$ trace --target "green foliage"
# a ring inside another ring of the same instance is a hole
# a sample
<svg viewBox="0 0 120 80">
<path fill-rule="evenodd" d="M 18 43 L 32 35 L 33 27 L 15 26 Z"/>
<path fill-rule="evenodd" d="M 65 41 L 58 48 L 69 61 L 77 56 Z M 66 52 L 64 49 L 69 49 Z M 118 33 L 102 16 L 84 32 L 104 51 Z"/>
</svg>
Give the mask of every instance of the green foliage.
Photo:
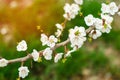
<svg viewBox="0 0 120 80">
<path fill-rule="evenodd" d="M 103 34 L 103 40 L 109 44 L 113 43 L 111 44 L 117 48 L 115 49 L 118 49 L 119 51 L 120 47 L 120 37 L 119 33 L 120 35 L 120 30 L 116 31 L 114 30 L 113 29 L 109 35 L 105 34 Z M 113 27 L 114 27 L 114 26 L 113 25 Z"/>
<path fill-rule="evenodd" d="M 92 67 L 95 71 L 100 70 L 101 67 L 106 67 L 107 65 L 107 63 L 109 63 L 107 58 L 106 58 L 102 52 L 98 51 L 88 52 L 90 51 L 83 51 L 86 49 L 82 48 L 81 49 L 75 52 L 73 52 L 71 57 L 67 58 L 67 61 L 64 63 L 59 63 L 58 68 L 57 68 L 59 75 L 60 73 L 62 77 L 63 76 L 67 77 L 65 76 L 70 77 L 72 75 L 77 74 L 81 74 L 82 69 L 86 67 Z"/>
<path fill-rule="evenodd" d="M 59 63 L 55 64 L 52 59 L 52 61 L 47 61 L 43 58 L 42 57 L 42 62 L 38 63 L 34 62 L 32 60 L 30 60 L 25 63 L 25 65 L 29 66 L 30 71 L 29 76 L 24 80 L 70 80 L 71 76 L 75 75 L 79 75 L 82 76 L 82 70 L 85 68 L 91 68 L 94 74 L 95 73 L 96 73 L 103 70 L 110 72 L 116 77 L 115 80 L 119 80 L 120 78 L 120 68 L 112 67 L 111 66 L 111 65 L 108 58 L 105 56 L 103 48 L 100 44 L 99 47 L 103 49 L 99 50 L 96 49 L 92 51 L 89 51 L 89 47 L 85 46 L 84 46 L 77 51 L 71 54 L 73 55 L 67 59 L 64 64 L 61 60 Z M 50 11 L 52 10 L 54 12 L 53 13 L 51 12 L 51 16 L 47 17 L 43 20 L 40 20 L 38 16 L 36 16 L 37 12 L 38 14 L 39 12 L 40 5 L 44 6 L 46 5 L 42 4 L 46 2 L 43 0 L 35 0 L 35 2 L 32 7 L 22 11 L 15 14 L 19 15 L 19 17 L 13 17 L 14 16 L 13 13 L 5 11 L 7 12 L 4 15 L 6 14 L 7 15 L 12 19 L 10 20 L 14 22 L 15 20 L 19 19 L 16 24 L 12 23 L 18 27 L 22 26 L 23 29 L 26 25 L 33 29 L 33 34 L 36 30 L 35 29 L 36 24 L 41 25 L 39 22 L 39 21 L 45 24 L 45 28 L 43 25 L 42 27 L 45 31 L 45 33 L 52 34 L 55 30 L 55 28 L 53 26 L 54 23 L 62 21 L 62 17 L 61 19 L 62 13 L 62 7 L 60 6 L 59 5 L 60 13 L 57 7 L 53 9 L 48 9 L 50 8 L 46 9 Z M 78 26 L 83 26 L 87 29 L 88 28 L 85 23 L 83 17 L 89 15 L 87 14 L 92 14 L 96 17 L 99 17 L 100 9 L 101 6 L 99 1 L 97 0 L 84 0 L 84 4 L 81 9 L 81 10 L 75 19 L 68 22 L 67 21 L 66 27 L 61 38 L 62 40 L 60 41 L 66 40 L 68 36 L 68 33 L 69 29 L 77 25 Z M 27 55 L 26 52 L 17 52 L 16 49 L 17 42 L 11 46 L 12 45 L 5 44 L 3 40 L 0 40 L 0 56 L 1 56 L 7 59 L 11 59 L 21 57 Z M 19 63 L 15 63 L 17 64 L 11 64 L 8 66 L 4 68 L 0 68 L 0 80 L 16 80 L 14 79 L 18 78 L 18 68 L 21 64 Z M 31 53 L 33 49 L 40 50 L 44 49 L 46 47 L 42 47 L 41 44 L 39 37 L 41 37 L 34 34 L 33 35 L 29 34 L 32 31 L 28 31 L 30 32 L 26 34 L 30 35 L 28 36 L 19 36 L 15 34 L 15 37 L 17 37 L 17 39 L 25 37 L 26 40 L 28 45 L 28 49 L 27 51 Z M 110 34 L 103 34 L 103 36 L 99 39 L 102 41 L 106 43 L 106 45 L 109 44 L 116 47 L 119 51 L 120 47 L 120 35 L 119 37 L 120 31 L 118 31 L 112 30 Z M 55 51 L 57 52 L 61 52 L 65 49 L 62 47 L 60 47 L 60 48 Z M 0 13 L 2 16 L 5 10 L 9 10 L 8 9 L 4 9 L 3 13 L 1 10 Z M 49 24 L 48 25 L 47 20 L 50 21 L 51 24 Z M 27 28 L 25 28 L 25 30 L 21 29 L 19 29 L 25 31 L 29 29 Z M 84 15 L 80 16 L 81 12 Z M 55 11 L 56 15 L 52 14 L 54 13 Z M 70 45 L 67 45 L 67 47 L 70 47 Z M 13 15 L 12 18 L 11 18 L 11 14 Z M 26 16 L 27 17 L 22 17 L 20 16 Z M 20 23 L 22 25 L 17 25 Z M 32 28 L 34 25 L 34 29 Z M 20 33 L 15 32 L 18 34 Z M 32 63 L 31 65 L 31 61 L 32 61 Z M 40 8 L 43 9 L 45 8 Z M 60 17 L 57 16 L 59 15 Z M 34 24 L 31 23 L 33 22 Z M 1 35 L 0 37 L 1 39 Z M 109 66 L 109 70 L 108 68 Z"/>
</svg>

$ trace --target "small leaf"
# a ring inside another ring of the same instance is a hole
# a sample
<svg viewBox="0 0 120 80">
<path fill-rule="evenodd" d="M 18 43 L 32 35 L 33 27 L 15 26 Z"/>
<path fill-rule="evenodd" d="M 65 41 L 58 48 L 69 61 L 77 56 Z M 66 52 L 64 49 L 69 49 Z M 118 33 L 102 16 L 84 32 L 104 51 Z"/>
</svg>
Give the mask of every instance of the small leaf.
<svg viewBox="0 0 120 80">
<path fill-rule="evenodd" d="M 88 39 L 89 42 L 92 42 L 92 38 L 90 36 Z"/>
<path fill-rule="evenodd" d="M 42 58 L 40 57 L 39 57 L 37 62 L 40 62 L 38 63 L 42 62 Z"/>
<path fill-rule="evenodd" d="M 61 60 L 63 61 L 61 62 L 65 63 L 67 59 L 65 58 Z"/>
<path fill-rule="evenodd" d="M 79 15 L 82 16 L 83 16 L 83 13 L 81 11 Z"/>
<path fill-rule="evenodd" d="M 15 80 L 20 80 L 20 77 L 19 77 Z"/>
<path fill-rule="evenodd" d="M 59 42 L 62 40 L 58 39 L 58 43 Z"/>
</svg>

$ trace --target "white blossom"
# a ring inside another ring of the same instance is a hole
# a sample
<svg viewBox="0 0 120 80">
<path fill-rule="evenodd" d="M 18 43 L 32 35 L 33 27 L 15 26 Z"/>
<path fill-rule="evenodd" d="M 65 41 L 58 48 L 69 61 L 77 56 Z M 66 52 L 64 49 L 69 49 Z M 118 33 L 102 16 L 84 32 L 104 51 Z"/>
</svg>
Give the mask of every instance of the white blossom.
<svg viewBox="0 0 120 80">
<path fill-rule="evenodd" d="M 93 37 L 91 38 L 96 39 L 102 35 L 102 33 L 98 30 L 93 30 L 89 33 L 89 37 Z"/>
<path fill-rule="evenodd" d="M 3 58 L 1 59 L 0 60 L 0 67 L 4 67 L 7 66 L 8 62 L 9 61 Z"/>
<path fill-rule="evenodd" d="M 109 4 L 110 12 L 108 12 L 112 15 L 114 15 L 117 11 L 118 13 L 118 8 L 115 2 L 112 2 Z"/>
<path fill-rule="evenodd" d="M 113 21 L 113 17 L 110 16 L 106 14 L 101 14 L 101 18 L 106 21 L 104 22 L 107 24 L 111 24 Z"/>
<path fill-rule="evenodd" d="M 18 69 L 19 73 L 19 77 L 24 78 L 27 76 L 28 76 L 29 71 L 28 68 L 29 67 L 23 66 L 22 66 Z"/>
<path fill-rule="evenodd" d="M 80 9 L 79 5 L 73 3 L 72 5 L 71 3 L 71 12 L 72 10 L 74 14 L 75 13 L 77 16 L 79 9 L 80 11 Z"/>
<path fill-rule="evenodd" d="M 50 47 L 54 47 L 56 42 L 58 41 L 56 37 L 53 35 L 52 35 L 48 37 L 44 34 L 41 34 L 41 39 L 42 45 L 46 45 Z"/>
<path fill-rule="evenodd" d="M 62 33 L 62 31 L 58 29 L 57 28 L 57 32 L 55 32 L 56 37 L 60 37 Z"/>
<path fill-rule="evenodd" d="M 106 13 L 112 15 L 114 15 L 117 11 L 118 13 L 118 8 L 115 2 L 111 2 L 111 3 L 107 5 L 108 4 L 102 3 L 102 7 L 101 10 L 103 14 Z"/>
<path fill-rule="evenodd" d="M 27 49 L 27 44 L 25 40 L 22 40 L 22 41 L 18 43 L 17 47 L 17 51 L 26 51 Z"/>
<path fill-rule="evenodd" d="M 105 24 L 101 30 L 103 33 L 109 33 L 112 28 L 110 24 Z"/>
<path fill-rule="evenodd" d="M 111 24 L 113 21 L 113 17 L 110 16 L 106 14 L 101 14 L 101 18 L 105 21 L 104 22 L 103 26 L 101 30 L 103 33 L 109 33 L 111 29 L 112 29 Z"/>
<path fill-rule="evenodd" d="M 34 61 L 38 61 L 39 57 L 39 52 L 37 50 L 33 49 L 33 51 L 31 55 L 32 55 Z"/>
<path fill-rule="evenodd" d="M 74 0 L 76 4 L 82 5 L 83 4 L 83 0 Z"/>
<path fill-rule="evenodd" d="M 54 62 L 57 63 L 62 57 L 63 53 L 57 53 L 57 55 L 55 55 Z"/>
<path fill-rule="evenodd" d="M 72 47 L 76 47 L 76 45 L 79 49 L 83 44 L 85 40 L 86 42 L 86 36 L 85 38 L 86 35 L 85 28 L 83 27 L 74 26 L 76 27 L 74 29 L 70 29 L 69 38 L 70 38 L 71 46 Z"/>
<path fill-rule="evenodd" d="M 61 30 L 62 31 L 63 30 L 63 26 L 62 25 L 57 23 L 56 25 L 57 29 Z"/>
<path fill-rule="evenodd" d="M 66 3 L 64 7 L 64 9 L 65 13 L 69 13 L 71 9 L 71 5 L 67 3 Z"/>
<path fill-rule="evenodd" d="M 57 29 L 57 32 L 55 32 L 56 37 L 60 37 L 62 33 L 63 29 L 63 26 L 62 25 L 57 23 L 56 25 Z"/>
<path fill-rule="evenodd" d="M 51 60 L 52 58 L 52 52 L 53 52 L 50 48 L 46 48 L 43 52 L 43 55 L 46 60 Z"/>
<path fill-rule="evenodd" d="M 69 20 L 74 19 L 76 15 L 77 15 L 79 10 L 80 10 L 80 7 L 76 4 L 74 4 L 74 3 L 70 5 L 71 4 L 66 3 L 64 7 L 65 14 L 63 14 L 64 18 L 68 19 Z"/>
<path fill-rule="evenodd" d="M 84 18 L 85 22 L 87 26 L 92 26 L 94 24 L 95 20 L 95 19 L 92 14 L 90 14 Z"/>
<path fill-rule="evenodd" d="M 48 42 L 48 38 L 45 34 L 41 34 L 41 38 L 40 39 L 41 41 L 43 46 L 47 44 Z"/>
<path fill-rule="evenodd" d="M 108 5 L 104 3 L 102 3 L 102 8 L 101 9 L 102 13 L 109 13 L 110 12 L 110 8 L 109 5 Z"/>
<path fill-rule="evenodd" d="M 56 39 L 54 35 L 51 35 L 49 38 L 47 45 L 50 47 L 54 47 L 56 42 L 58 41 L 57 37 Z"/>
<path fill-rule="evenodd" d="M 98 18 L 95 18 L 95 22 L 94 25 L 96 29 L 101 30 L 103 26 L 103 20 Z"/>
</svg>

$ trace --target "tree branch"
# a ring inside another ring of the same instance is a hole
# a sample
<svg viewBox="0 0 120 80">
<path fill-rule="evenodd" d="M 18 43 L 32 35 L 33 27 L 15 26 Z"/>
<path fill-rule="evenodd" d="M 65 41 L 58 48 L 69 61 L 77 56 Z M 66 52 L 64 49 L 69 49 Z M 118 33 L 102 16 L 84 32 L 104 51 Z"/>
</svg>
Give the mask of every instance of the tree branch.
<svg viewBox="0 0 120 80">
<path fill-rule="evenodd" d="M 8 63 L 12 63 L 19 62 L 23 62 L 31 58 L 32 58 L 31 54 L 28 54 L 27 56 L 20 58 L 9 60 Z"/>
<path fill-rule="evenodd" d="M 27 61 L 28 59 L 32 59 L 32 55 L 29 53 L 27 56 L 23 57 L 10 60 L 8 60 L 9 65 L 10 63 L 21 62 Z M 55 45 L 56 46 L 52 48 L 52 50 L 56 50 L 55 49 L 65 45 L 69 43 L 70 42 L 69 37 L 68 39 L 62 42 Z M 94 26 L 89 27 L 87 30 L 86 28 L 86 30 L 87 35 L 90 31 L 94 29 Z M 42 52 L 45 50 L 40 50 L 42 51 L 39 51 L 40 56 L 42 56 Z"/>
</svg>

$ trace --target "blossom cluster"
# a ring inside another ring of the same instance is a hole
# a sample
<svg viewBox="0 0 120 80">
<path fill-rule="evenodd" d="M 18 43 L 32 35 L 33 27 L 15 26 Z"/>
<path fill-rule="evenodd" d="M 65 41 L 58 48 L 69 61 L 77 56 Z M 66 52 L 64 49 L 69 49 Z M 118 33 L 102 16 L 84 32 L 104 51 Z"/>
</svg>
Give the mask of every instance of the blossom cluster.
<svg viewBox="0 0 120 80">
<path fill-rule="evenodd" d="M 117 11 L 118 13 L 118 9 L 119 9 L 115 2 L 112 2 L 108 4 L 102 3 L 102 7 L 101 10 L 103 14 L 107 14 L 114 15 Z"/>
<path fill-rule="evenodd" d="M 113 21 L 113 17 L 110 15 L 115 15 L 116 12 L 118 12 L 118 8 L 116 4 L 114 3 L 116 2 L 112 2 L 108 4 L 102 3 L 101 13 L 100 18 L 96 18 L 91 14 L 88 15 L 84 18 L 86 25 L 90 27 L 90 26 L 94 26 L 96 28 L 89 33 L 89 37 L 94 38 L 92 39 L 96 39 L 102 35 L 102 33 L 109 33 L 111 29 L 112 29 L 111 24 Z"/>
<path fill-rule="evenodd" d="M 83 4 L 83 0 L 73 0 L 76 2 L 70 5 L 69 3 L 66 3 L 64 7 L 65 14 L 63 14 L 64 18 L 68 19 L 69 20 L 74 19 L 76 16 L 76 14 L 77 16 L 80 10 L 81 9 L 79 5 L 82 5 Z"/>
<path fill-rule="evenodd" d="M 112 28 L 111 25 L 113 21 L 113 19 L 112 15 L 116 15 L 114 14 L 117 13 L 119 8 L 118 7 L 114 2 L 112 2 L 108 4 L 102 3 L 101 12 L 100 18 L 93 17 L 95 16 L 91 14 L 86 15 L 84 18 L 84 20 L 86 24 L 86 26 L 91 27 L 95 27 L 88 33 L 87 33 L 85 27 L 81 26 L 76 26 L 73 28 L 69 29 L 69 31 L 68 38 L 72 49 L 70 51 L 69 49 L 64 51 L 65 52 L 58 52 L 54 51 L 55 48 L 58 43 L 59 45 L 59 39 L 62 34 L 64 28 L 66 23 L 62 24 L 57 23 L 55 26 L 56 26 L 57 30 L 55 33 L 55 35 L 49 35 L 49 36 L 43 33 L 41 35 L 40 40 L 42 44 L 42 46 L 46 46 L 46 48 L 40 52 L 35 49 L 34 48 L 32 52 L 30 54 L 34 61 L 38 62 L 40 58 L 41 57 L 43 56 L 45 60 L 50 60 L 54 59 L 55 64 L 56 63 L 61 59 L 65 59 L 71 55 L 71 53 L 75 51 L 79 48 L 81 48 L 84 43 L 87 39 L 87 34 L 88 34 L 89 37 L 93 39 L 96 39 L 102 35 L 102 33 L 109 33 Z M 70 21 L 70 20 L 75 18 L 79 13 L 81 8 L 81 5 L 83 5 L 83 0 L 74 0 L 74 3 L 71 4 L 67 3 L 65 4 L 64 9 L 65 12 L 63 16 L 65 19 L 66 20 Z M 19 73 L 19 77 L 22 78 L 26 78 L 24 77 L 28 76 L 29 70 L 27 66 L 25 66 L 21 65 L 18 69 Z M 16 48 L 16 50 L 20 52 L 21 51 L 27 51 L 28 47 L 27 48 L 27 44 L 25 40 L 23 40 L 19 42 Z M 3 58 L 1 58 L 0 61 L 0 67 L 4 67 L 8 65 L 9 62 L 10 61 Z M 60 45 L 63 46 L 65 47 L 65 45 Z M 42 51 L 42 55 L 41 53 Z"/>
</svg>

